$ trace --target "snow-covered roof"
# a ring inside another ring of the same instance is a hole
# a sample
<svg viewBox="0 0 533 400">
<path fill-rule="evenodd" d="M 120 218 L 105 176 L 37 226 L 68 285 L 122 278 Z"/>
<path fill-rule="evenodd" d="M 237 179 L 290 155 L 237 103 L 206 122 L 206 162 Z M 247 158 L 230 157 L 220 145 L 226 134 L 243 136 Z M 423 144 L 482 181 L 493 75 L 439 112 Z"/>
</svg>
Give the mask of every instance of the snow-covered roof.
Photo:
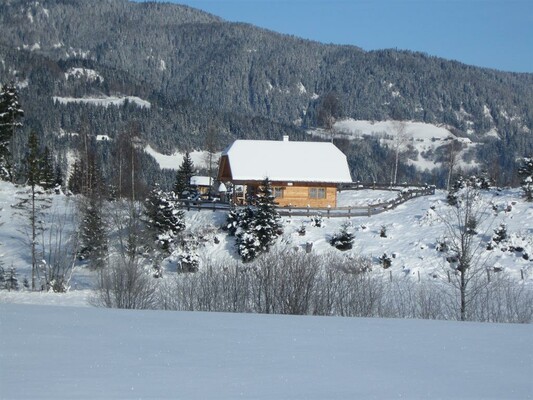
<svg viewBox="0 0 533 400">
<path fill-rule="evenodd" d="M 214 181 L 214 179 L 207 176 L 192 176 L 190 180 L 190 184 L 192 185 L 199 186 L 211 186 L 211 185 Z"/>
<path fill-rule="evenodd" d="M 237 140 L 223 152 L 222 156 L 227 156 L 231 170 L 233 180 L 237 181 L 256 180 L 263 180 L 266 176 L 272 181 L 342 183 L 352 181 L 346 157 L 334 144 L 327 142 L 310 142 L 290 141 L 286 139 L 282 141 L 256 140 Z"/>
</svg>

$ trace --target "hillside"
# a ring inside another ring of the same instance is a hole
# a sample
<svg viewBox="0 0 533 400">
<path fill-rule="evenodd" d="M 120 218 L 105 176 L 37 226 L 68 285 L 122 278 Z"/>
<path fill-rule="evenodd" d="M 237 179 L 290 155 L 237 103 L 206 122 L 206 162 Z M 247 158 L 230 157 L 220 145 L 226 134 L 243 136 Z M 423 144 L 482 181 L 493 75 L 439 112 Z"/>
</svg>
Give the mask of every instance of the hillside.
<svg viewBox="0 0 533 400">
<path fill-rule="evenodd" d="M 471 155 L 481 169 L 495 162 L 500 166 L 502 183 L 512 183 L 516 157 L 530 154 L 533 149 L 533 74 L 510 73 L 474 67 L 410 51 L 384 50 L 366 52 L 351 46 L 326 45 L 276 33 L 244 24 L 226 22 L 215 16 L 183 6 L 158 3 L 137 3 L 119 0 L 93 2 L 49 0 L 38 2 L 11 0 L 0 4 L 0 81 L 17 81 L 26 113 L 25 127 L 39 130 L 48 143 L 60 152 L 76 146 L 76 139 L 58 135 L 62 132 L 78 133 L 83 130 L 113 138 L 137 125 L 140 138 L 161 153 L 170 154 L 177 150 L 205 148 L 205 134 L 211 128 L 218 132 L 218 147 L 224 147 L 236 138 L 261 138 L 278 139 L 285 133 L 296 139 L 306 137 L 306 130 L 319 126 L 318 114 L 329 94 L 335 96 L 339 104 L 334 111 L 335 118 L 368 121 L 404 120 L 447 128 L 453 135 L 481 143 Z M 356 142 L 349 144 L 353 178 L 361 180 L 366 168 L 381 172 L 373 165 L 389 153 L 385 150 L 374 150 L 368 160 L 356 161 L 355 154 L 375 145 Z M 441 182 L 441 175 L 409 168 L 406 161 L 402 179 Z M 137 100 L 112 104 L 105 99 L 123 99 L 128 96 Z M 155 164 L 147 162 L 146 168 L 154 170 Z M 377 178 L 384 181 L 388 171 Z"/>
<path fill-rule="evenodd" d="M 325 257 L 336 256 L 356 265 L 359 257 L 364 257 L 373 277 L 393 284 L 412 283 L 416 285 L 429 285 L 429 291 L 437 290 L 453 270 L 447 262 L 448 252 L 438 251 L 447 234 L 445 220 L 453 218 L 453 209 L 447 205 L 444 192 L 439 191 L 434 195 L 412 199 L 394 209 L 371 217 L 335 218 L 328 219 L 324 213 L 321 227 L 315 226 L 310 217 L 283 217 L 283 234 L 274 249 L 285 250 L 289 249 L 303 255 L 307 246 L 312 245 L 312 254 Z M 487 270 L 493 280 L 503 279 L 530 289 L 533 282 L 533 238 L 530 231 L 533 224 L 533 209 L 522 198 L 519 190 L 492 190 L 482 193 L 483 211 L 476 237 L 476 254 L 483 272 Z M 86 263 L 77 261 L 69 275 L 70 292 L 66 294 L 32 292 L 22 289 L 22 280 L 31 278 L 31 254 L 29 250 L 28 213 L 17 206 L 25 196 L 25 188 L 0 182 L 0 258 L 6 271 L 13 266 L 17 270 L 21 291 L 15 292 L 0 291 L 0 302 L 34 302 L 38 297 L 40 304 L 54 304 L 62 299 L 75 305 L 84 305 L 96 283 L 97 273 L 88 269 Z M 235 239 L 222 230 L 227 216 L 226 212 L 200 211 L 186 211 L 184 237 L 196 243 L 193 247 L 200 256 L 200 272 L 236 265 L 239 258 L 235 248 Z M 47 205 L 41 218 L 45 231 L 39 238 L 38 248 L 48 265 L 53 265 L 57 260 L 58 243 L 61 251 L 70 251 L 68 238 L 77 236 L 76 197 L 49 194 Z M 339 192 L 339 207 L 354 207 L 388 201 L 397 197 L 397 192 L 373 190 Z M 160 261 L 163 269 L 163 279 L 155 280 L 165 287 L 184 275 L 177 273 L 178 260 L 184 249 L 180 246 L 170 255 Z M 356 235 L 353 249 L 342 252 L 335 249 L 328 243 L 331 236 L 339 231 L 344 224 L 348 224 L 348 230 Z M 490 250 L 485 250 L 495 231 L 503 222 L 507 228 L 507 239 Z M 108 205 L 105 212 L 107 225 L 115 232 L 116 217 L 112 213 L 113 205 Z M 391 259 L 391 268 L 383 268 L 379 259 L 385 252 Z M 298 231 L 303 226 L 307 229 L 304 237 Z M 118 251 L 110 241 L 111 253 Z M 387 237 L 380 237 L 384 226 Z M 447 318 L 455 319 L 453 312 Z M 178 301 L 174 307 L 181 308 Z"/>
</svg>

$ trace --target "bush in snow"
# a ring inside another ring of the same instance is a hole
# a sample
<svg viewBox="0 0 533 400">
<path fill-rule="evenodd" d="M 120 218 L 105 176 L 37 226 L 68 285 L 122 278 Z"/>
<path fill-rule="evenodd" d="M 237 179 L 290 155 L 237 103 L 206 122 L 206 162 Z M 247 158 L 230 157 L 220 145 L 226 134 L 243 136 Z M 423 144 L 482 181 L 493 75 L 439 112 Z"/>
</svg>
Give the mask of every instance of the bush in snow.
<svg viewBox="0 0 533 400">
<path fill-rule="evenodd" d="M 330 239 L 330 244 L 334 247 L 340 250 L 348 250 L 352 248 L 354 239 L 354 234 L 348 231 L 350 224 L 347 222 L 342 224 L 341 229 L 338 233 L 334 234 Z"/>
<path fill-rule="evenodd" d="M 321 214 L 317 214 L 311 217 L 311 225 L 317 227 L 322 227 L 323 225 L 323 218 Z"/>
<path fill-rule="evenodd" d="M 180 268 L 180 272 L 198 272 L 200 262 L 199 255 L 196 250 L 191 249 L 193 248 L 187 247 L 180 255 L 179 260 Z"/>
<path fill-rule="evenodd" d="M 498 228 L 494 229 L 494 234 L 491 241 L 488 245 L 486 249 L 491 250 L 494 248 L 494 244 L 499 244 L 506 240 L 508 237 L 506 225 L 503 223 L 501 223 Z"/>
<path fill-rule="evenodd" d="M 238 254 L 240 255 L 243 262 L 248 262 L 254 260 L 260 252 L 261 246 L 259 241 L 256 235 L 252 232 L 247 232 L 243 230 L 237 233 L 237 240 L 236 245 Z"/>
<path fill-rule="evenodd" d="M 390 257 L 385 253 L 383 255 L 379 257 L 380 264 L 381 264 L 384 269 L 388 269 L 392 265 L 392 261 Z"/>
<path fill-rule="evenodd" d="M 384 225 L 382 225 L 380 231 L 380 237 L 385 238 L 387 237 L 387 227 Z"/>
<path fill-rule="evenodd" d="M 491 181 L 486 174 L 483 174 L 479 176 L 474 175 L 467 178 L 459 176 L 450 189 L 447 198 L 449 204 L 453 206 L 458 206 L 458 193 L 463 189 L 468 188 L 480 190 L 486 190 L 490 189 Z"/>
</svg>

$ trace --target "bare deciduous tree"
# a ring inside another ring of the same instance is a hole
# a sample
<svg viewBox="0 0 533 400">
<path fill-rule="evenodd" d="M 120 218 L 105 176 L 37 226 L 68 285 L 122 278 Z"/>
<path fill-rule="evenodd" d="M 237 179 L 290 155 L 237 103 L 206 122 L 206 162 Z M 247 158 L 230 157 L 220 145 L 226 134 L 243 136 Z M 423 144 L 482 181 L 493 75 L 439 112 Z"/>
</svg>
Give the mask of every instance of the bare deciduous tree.
<svg viewBox="0 0 533 400">
<path fill-rule="evenodd" d="M 459 313 L 461 322 L 469 319 L 471 305 L 487 284 L 484 278 L 489 255 L 485 250 L 485 246 L 477 231 L 488 215 L 489 205 L 484 203 L 480 197 L 479 190 L 469 184 L 457 194 L 458 202 L 456 206 L 452 206 L 446 215 L 441 216 L 448 240 L 449 254 L 447 260 L 454 270 L 449 282 L 457 289 L 459 296 Z M 490 229 L 489 223 L 486 229 Z"/>
<path fill-rule="evenodd" d="M 395 161 L 392 179 L 391 180 L 392 183 L 396 184 L 397 182 L 398 167 L 400 155 L 401 152 L 410 139 L 410 135 L 407 131 L 407 124 L 403 121 L 394 121 L 393 128 L 394 132 L 393 143 L 393 148 L 395 156 Z"/>
</svg>

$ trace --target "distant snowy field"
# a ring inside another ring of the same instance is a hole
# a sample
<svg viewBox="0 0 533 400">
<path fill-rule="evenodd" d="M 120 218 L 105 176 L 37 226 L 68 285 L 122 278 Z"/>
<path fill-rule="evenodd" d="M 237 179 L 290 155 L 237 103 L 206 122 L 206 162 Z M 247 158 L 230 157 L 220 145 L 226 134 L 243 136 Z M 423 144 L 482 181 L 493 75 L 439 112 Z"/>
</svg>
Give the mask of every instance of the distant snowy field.
<svg viewBox="0 0 533 400">
<path fill-rule="evenodd" d="M 63 97 L 53 96 L 53 101 L 61 104 L 76 103 L 90 104 L 96 106 L 102 106 L 107 107 L 111 105 L 118 106 L 122 106 L 127 101 L 131 103 L 135 104 L 139 107 L 144 108 L 151 108 L 151 103 L 138 97 L 134 96 L 104 96 L 92 98 L 81 98 Z"/>
<path fill-rule="evenodd" d="M 319 317 L 296 317 L 268 315 L 118 310 L 6 304 L 0 304 L 0 398 L 9 399 L 327 399 L 533 399 L 532 325 L 464 323 L 436 321 Z"/>
<path fill-rule="evenodd" d="M 410 145 L 419 152 L 417 159 L 409 159 L 408 163 L 413 165 L 420 170 L 431 169 L 441 166 L 432 159 L 432 157 L 426 157 L 439 147 L 447 144 L 450 138 L 456 139 L 465 145 L 465 149 L 461 151 L 458 158 L 460 166 L 465 169 L 476 167 L 476 163 L 467 163 L 462 160 L 462 155 L 477 145 L 468 138 L 457 137 L 451 132 L 447 126 L 438 126 L 431 124 L 421 122 L 407 121 L 403 121 L 402 124 L 405 130 L 406 143 L 402 146 L 401 151 L 406 151 L 406 145 Z M 381 121 L 355 120 L 348 117 L 348 119 L 340 120 L 334 124 L 333 129 L 335 136 L 339 138 L 346 138 L 350 139 L 370 136 L 379 138 L 381 144 L 393 147 L 393 139 L 397 133 L 400 122 L 391 120 Z M 330 138 L 329 133 L 321 129 L 317 129 L 308 131 L 310 135 Z M 486 134 L 497 137 L 497 132 L 492 131 Z"/>
</svg>

